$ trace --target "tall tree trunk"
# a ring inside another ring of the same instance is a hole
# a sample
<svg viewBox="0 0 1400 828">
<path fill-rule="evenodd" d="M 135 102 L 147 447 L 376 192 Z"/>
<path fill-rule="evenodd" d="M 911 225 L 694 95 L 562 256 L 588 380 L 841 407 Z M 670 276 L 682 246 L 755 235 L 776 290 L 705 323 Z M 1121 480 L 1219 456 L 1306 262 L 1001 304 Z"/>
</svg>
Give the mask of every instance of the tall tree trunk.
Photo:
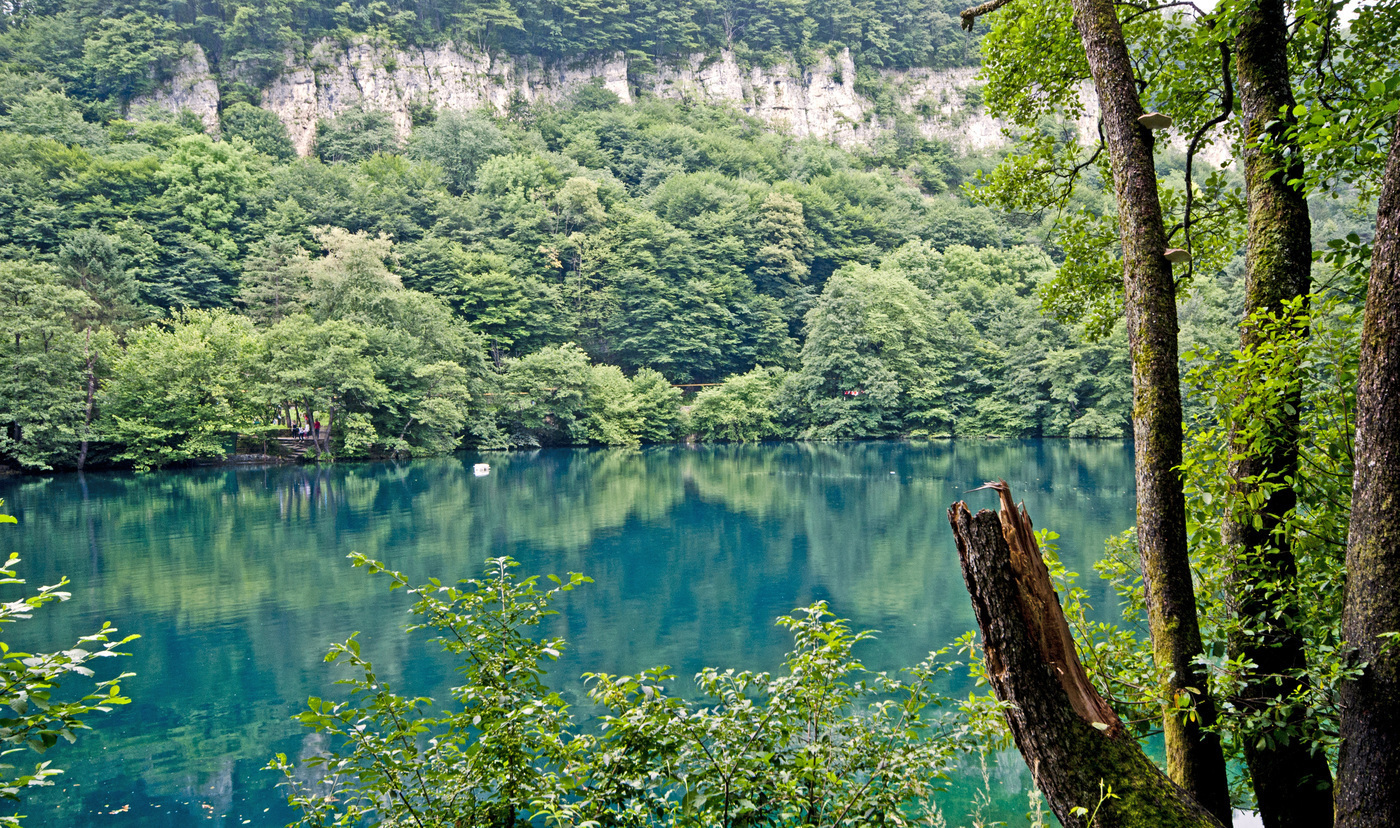
<svg viewBox="0 0 1400 828">
<path fill-rule="evenodd" d="M 987 485 L 999 491 L 1001 513 L 982 510 L 973 516 L 964 502 L 955 503 L 948 511 L 964 576 L 982 634 L 987 673 L 998 699 L 1007 703 L 1005 714 L 1016 743 L 1052 809 L 1065 828 L 1218 828 L 1222 823 L 1164 774 L 1147 758 L 1115 713 L 1093 687 L 1079 661 L 1072 636 L 1033 535 L 1030 519 L 1023 508 L 1016 508 L 1004 481 Z"/>
<path fill-rule="evenodd" d="M 89 326 L 85 332 L 86 380 L 86 401 L 84 425 L 79 455 L 77 461 L 77 470 L 83 471 L 88 453 L 95 394 L 95 356 L 92 350 L 91 339 L 91 330 Z"/>
<path fill-rule="evenodd" d="M 1296 627 L 1296 604 L 1287 586 L 1295 582 L 1297 570 L 1289 536 L 1279 527 L 1298 502 L 1291 480 L 1297 476 L 1301 387 L 1294 383 L 1284 404 L 1260 415 L 1261 422 L 1236 423 L 1231 438 L 1230 472 L 1235 488 L 1232 513 L 1226 517 L 1225 536 L 1233 557 L 1230 591 L 1241 626 L 1226 643 L 1231 657 L 1247 659 L 1256 665 L 1235 704 L 1245 711 L 1264 711 L 1293 699 L 1303 686 L 1298 679 L 1306 665 L 1303 641 Z M 1267 343 L 1268 335 L 1249 323 L 1250 315 L 1264 310 L 1278 315 L 1288 303 L 1309 293 L 1312 252 L 1309 210 L 1304 193 L 1287 182 L 1302 176 L 1301 158 L 1297 153 L 1283 170 L 1276 155 L 1262 151 L 1257 142 L 1269 132 L 1280 138 L 1287 124 L 1279 113 L 1294 106 L 1287 55 L 1288 32 L 1283 0 L 1258 0 L 1242 8 L 1235 42 L 1236 66 L 1245 142 L 1244 158 L 1248 220 L 1245 314 L 1240 343 L 1247 350 Z M 1311 748 L 1304 711 L 1295 705 L 1287 713 L 1282 727 L 1243 739 L 1243 749 L 1265 828 L 1286 828 L 1327 825 L 1333 817 L 1331 774 L 1324 754 Z M 1264 486 L 1274 490 L 1257 513 L 1242 505 L 1246 496 Z"/>
<path fill-rule="evenodd" d="M 1165 257 L 1166 237 L 1157 187 L 1151 132 L 1138 121 L 1143 112 L 1114 0 L 1073 0 L 1074 22 L 1083 43 L 1099 101 L 1106 144 L 1111 159 L 1124 264 L 1125 318 L 1131 348 L 1137 496 L 1137 535 L 1147 599 L 1149 627 L 1156 663 L 1170 671 L 1162 689 L 1166 698 L 1194 697 L 1197 721 L 1169 711 L 1163 713 L 1168 774 L 1224 823 L 1231 817 L 1224 758 L 1218 737 L 1207 729 L 1215 723 L 1215 705 L 1204 691 L 1206 677 L 1193 660 L 1203 651 L 1187 548 L 1184 495 L 1178 469 L 1182 458 L 1182 416 L 1179 384 L 1175 287 L 1170 264 Z"/>
<path fill-rule="evenodd" d="M 328 407 L 327 416 L 323 431 L 324 435 L 324 448 L 320 450 L 324 453 L 329 451 L 330 443 L 330 434 L 331 428 L 336 416 L 336 408 L 333 404 Z"/>
<path fill-rule="evenodd" d="M 1336 828 L 1377 828 L 1400 825 L 1400 649 L 1395 638 L 1382 638 L 1400 632 L 1400 117 L 1395 125 L 1381 192 L 1363 328 L 1357 390 L 1357 418 L 1352 506 L 1346 559 L 1347 577 L 1343 615 L 1343 637 L 1366 665 L 1359 678 L 1341 684 L 1340 750 L 1336 802 Z"/>
</svg>

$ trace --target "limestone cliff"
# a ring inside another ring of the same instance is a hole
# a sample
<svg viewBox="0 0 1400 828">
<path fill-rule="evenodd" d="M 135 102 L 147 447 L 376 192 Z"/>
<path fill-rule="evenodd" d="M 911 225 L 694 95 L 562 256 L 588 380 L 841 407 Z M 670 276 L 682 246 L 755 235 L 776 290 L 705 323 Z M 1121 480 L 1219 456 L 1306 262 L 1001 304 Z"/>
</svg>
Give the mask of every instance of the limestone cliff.
<svg viewBox="0 0 1400 828">
<path fill-rule="evenodd" d="M 848 50 L 806 68 L 784 63 L 773 67 L 741 66 L 731 51 L 714 56 L 696 55 L 640 77 L 629 77 L 629 66 L 622 54 L 563 65 L 548 65 L 537 59 L 495 56 L 450 44 L 427 48 L 383 46 L 364 41 L 347 45 L 325 39 L 314 45 L 306 59 L 289 58 L 283 72 L 262 93 L 261 105 L 282 119 L 299 154 L 310 153 L 317 122 L 357 106 L 389 113 L 401 135 L 409 133 L 413 108 L 462 109 L 489 107 L 503 113 L 514 99 L 532 104 L 558 102 L 583 85 L 598 82 L 629 104 L 638 92 L 664 98 L 730 105 L 799 137 L 826 138 L 844 146 L 870 144 L 893 125 L 875 113 L 875 103 L 855 90 L 856 70 Z M 902 111 L 911 113 L 924 136 L 946 140 L 960 151 L 982 150 L 1006 144 L 1001 123 L 969 102 L 969 91 L 977 86 L 974 68 L 883 70 L 880 77 Z M 169 86 L 145 101 L 172 109 L 191 108 L 212 126 L 219 108 L 218 89 L 202 52 L 195 46 Z M 1077 122 L 1083 141 L 1096 140 L 1093 111 Z M 1092 90 L 1083 97 L 1095 108 Z"/>
<path fill-rule="evenodd" d="M 448 44 L 436 47 L 388 47 L 361 41 L 347 46 L 328 40 L 315 44 L 306 59 L 289 58 L 283 72 L 262 93 L 261 105 L 282 119 L 299 154 L 310 152 L 317 121 L 357 106 L 388 112 L 402 135 L 408 133 L 412 108 L 459 109 L 490 107 L 502 112 L 516 99 L 529 103 L 556 103 L 583 85 L 598 82 L 630 104 L 638 91 L 659 97 L 730 105 L 797 136 L 826 138 L 846 146 L 869 143 L 890 127 L 874 114 L 874 104 L 855 90 L 855 67 L 848 51 L 803 69 L 790 64 L 744 68 L 730 51 L 714 56 L 695 55 L 640 78 L 639 89 L 622 54 L 568 65 L 548 65 L 535 58 L 500 57 Z M 965 102 L 965 90 L 975 86 L 975 69 L 884 71 L 901 109 L 925 113 L 917 121 L 925 136 L 948 139 L 960 148 L 982 149 L 1003 143 L 999 123 Z M 195 111 L 212 128 L 220 106 L 218 86 L 203 52 L 192 44 L 190 53 L 178 66 L 174 79 L 157 93 L 132 103 Z"/>
<path fill-rule="evenodd" d="M 131 101 L 130 109 L 136 111 L 152 105 L 173 111 L 189 110 L 198 115 L 208 131 L 217 129 L 219 121 L 219 91 L 217 79 L 212 72 L 203 49 L 196 44 L 188 44 L 185 56 L 175 66 L 172 79 L 153 95 L 139 97 Z"/>
<path fill-rule="evenodd" d="M 578 64 L 547 66 L 534 59 L 500 58 L 447 45 L 433 48 L 384 48 L 361 42 L 345 48 L 323 40 L 313 50 L 309 61 L 290 65 L 263 94 L 262 105 L 280 116 L 300 153 L 309 152 L 316 122 L 357 104 L 391 113 L 401 133 L 409 131 L 411 106 L 460 109 L 488 106 L 503 112 L 513 98 L 532 103 L 555 103 L 582 85 L 598 81 L 627 104 L 635 98 L 626 60 L 620 55 Z M 824 137 L 845 145 L 869 142 L 885 128 L 872 114 L 873 104 L 855 91 L 855 68 L 848 51 L 803 70 L 791 65 L 742 68 L 730 51 L 714 57 L 695 56 L 640 79 L 645 92 L 663 98 L 730 104 L 772 125 L 785 127 L 798 137 Z M 931 137 L 956 138 L 960 145 L 980 148 L 1000 143 L 1000 129 L 993 120 L 964 106 L 962 90 L 973 84 L 974 69 L 886 73 L 886 80 L 895 84 L 905 110 L 919 105 L 933 116 L 922 119 L 922 129 Z"/>
</svg>

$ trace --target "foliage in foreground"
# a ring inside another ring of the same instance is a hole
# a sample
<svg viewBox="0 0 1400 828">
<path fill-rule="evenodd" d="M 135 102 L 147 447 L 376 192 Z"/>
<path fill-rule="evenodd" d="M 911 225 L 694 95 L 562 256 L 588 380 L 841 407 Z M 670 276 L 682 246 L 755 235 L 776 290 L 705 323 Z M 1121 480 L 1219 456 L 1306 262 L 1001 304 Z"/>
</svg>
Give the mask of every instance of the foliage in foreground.
<svg viewBox="0 0 1400 828">
<path fill-rule="evenodd" d="M 1343 297 L 1321 291 L 1276 313 L 1259 312 L 1248 321 L 1261 332 L 1260 343 L 1224 352 L 1189 353 L 1187 383 L 1206 408 L 1188 427 L 1184 463 L 1192 562 L 1206 655 L 1201 658 L 1210 683 L 1204 689 L 1221 702 L 1218 726 L 1227 757 L 1242 767 L 1245 747 L 1300 742 L 1336 762 L 1340 685 L 1364 666 L 1346 658 L 1341 631 L 1345 546 L 1351 494 L 1353 425 L 1355 419 L 1359 310 Z M 1122 623 L 1092 622 L 1089 594 L 1054 557 L 1054 547 L 1043 544 L 1088 671 L 1125 721 L 1143 738 L 1157 728 L 1163 708 L 1193 715 L 1196 696 L 1161 697 L 1160 673 L 1142 642 L 1146 637 L 1146 598 L 1133 530 L 1108 541 L 1107 554 L 1094 568 L 1117 591 Z M 1237 551 L 1224 541 L 1224 524 L 1231 514 L 1258 513 L 1261 502 L 1288 485 L 1296 486 L 1299 501 L 1277 531 L 1287 535 L 1298 565 L 1294 577 L 1239 578 L 1239 573 L 1266 573 L 1268 564 L 1257 550 Z M 1272 448 L 1277 432 L 1261 425 L 1279 417 L 1295 398 L 1302 403 L 1298 443 L 1303 474 L 1293 481 L 1271 477 L 1248 481 L 1253 488 L 1242 490 L 1230 476 L 1229 463 L 1244 446 L 1256 452 Z M 1253 638 L 1264 640 L 1279 621 L 1302 640 L 1306 663 L 1278 672 L 1227 654 L 1227 641 Z M 1249 808 L 1255 794 L 1246 774 L 1231 780 L 1235 805 Z M 1246 600 L 1261 609 L 1251 614 L 1238 612 Z M 1281 696 L 1265 691 L 1278 685 L 1291 689 Z"/>
<path fill-rule="evenodd" d="M 62 693 L 64 683 L 75 676 L 89 678 L 95 676 L 91 664 L 97 659 L 127 655 L 117 649 L 139 636 L 133 635 L 115 639 L 116 629 L 106 624 L 98 632 L 81 637 L 71 648 L 49 653 L 29 653 L 12 650 L 0 640 L 0 722 L 0 763 L 0 798 L 17 802 L 27 788 L 53 785 L 52 778 L 64 772 L 45 759 L 30 768 L 18 764 L 13 755 L 31 750 L 43 754 L 61 739 L 72 744 L 81 730 L 89 729 L 83 719 L 91 712 L 110 712 L 113 706 L 129 703 L 129 699 L 121 695 L 120 682 L 134 674 L 126 672 L 107 680 L 96 682 L 92 691 L 74 699 Z M 49 603 L 67 601 L 71 594 L 61 590 L 68 582 L 65 577 L 56 584 L 40 587 L 35 594 L 0 604 L 0 625 L 33 618 L 33 613 Z M 0 585 L 25 584 L 15 573 L 20 558 L 12 554 L 0 568 Z M 2 815 L 0 826 L 19 827 L 24 815 Z M 0 524 L 16 522 L 14 517 L 0 513 Z"/>
<path fill-rule="evenodd" d="M 590 701 L 602 710 L 596 732 L 578 726 L 563 698 L 543 681 L 547 663 L 559 657 L 564 641 L 531 635 L 559 595 L 591 580 L 583 576 L 515 578 L 510 558 L 489 560 L 487 576 L 447 586 L 435 580 L 414 588 L 404 576 L 358 554 L 354 565 L 389 575 L 391 590 L 403 588 L 417 599 L 412 611 L 420 620 L 408 630 L 433 630 L 461 676 L 449 706 L 398 694 L 379 676 L 355 637 L 333 647 L 325 659 L 354 669 L 346 701 L 311 698 L 300 722 L 332 737 L 332 750 L 296 766 L 280 753 L 269 766 L 285 773 L 290 803 L 301 811 L 302 826 L 355 825 L 366 819 L 385 826 L 513 825 L 535 818 L 552 825 L 904 825 L 933 814 L 931 795 L 968 740 L 965 729 L 955 728 L 937 710 L 945 700 L 931 690 L 935 678 L 953 666 L 931 659 L 897 674 L 868 672 L 851 650 L 871 632 L 854 632 L 819 602 L 777 620 L 794 635 L 794 647 L 779 674 L 707 669 L 695 676 L 700 697 L 693 701 L 669 694 L 666 685 L 676 678 L 663 666 L 632 676 L 587 674 Z"/>
</svg>

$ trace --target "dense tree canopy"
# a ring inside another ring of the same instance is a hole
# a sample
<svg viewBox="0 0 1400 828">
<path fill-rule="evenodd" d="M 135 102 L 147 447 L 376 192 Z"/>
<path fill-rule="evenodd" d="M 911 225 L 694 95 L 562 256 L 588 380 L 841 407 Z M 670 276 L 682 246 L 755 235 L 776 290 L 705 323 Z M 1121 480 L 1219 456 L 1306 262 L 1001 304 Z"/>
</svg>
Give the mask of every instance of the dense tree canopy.
<svg viewBox="0 0 1400 828">
<path fill-rule="evenodd" d="M 138 435 L 115 420 L 116 389 L 136 376 L 129 349 L 159 362 L 164 340 L 140 328 L 165 317 L 164 336 L 178 336 L 193 309 L 237 312 L 263 361 L 228 375 L 262 414 L 225 417 L 216 433 L 248 433 L 312 413 L 350 429 L 319 450 L 360 453 L 441 451 L 466 444 L 623 443 L 699 434 L 709 439 L 824 438 L 907 434 L 1124 436 L 1130 405 L 1121 330 L 1044 317 L 1041 304 L 1054 300 L 1059 247 L 1038 248 L 1041 228 L 1005 219 L 949 190 L 985 161 L 926 140 L 855 152 L 777 134 L 728 109 L 648 101 L 629 107 L 589 100 L 535 111 L 525 120 L 446 111 L 399 146 L 367 111 L 322 122 L 316 158 L 294 159 L 277 120 L 244 103 L 228 107 L 219 139 L 191 118 L 145 114 L 93 124 L 75 100 L 40 89 L 44 106 L 11 105 L 0 141 L 0 242 L 10 266 L 74 301 L 45 312 L 66 332 L 51 343 L 75 360 L 24 405 L 57 407 L 38 425 L 11 411 L 6 462 L 32 466 L 73 464 L 78 431 L 96 440 L 98 459 L 120 456 L 143 465 L 204 457 L 227 439 L 179 449 L 189 437 L 147 435 L 170 453 L 126 452 Z M 718 403 L 747 405 L 760 397 L 711 395 L 693 409 L 657 383 L 715 383 L 748 375 L 761 365 L 772 393 L 731 427 L 709 418 Z M 1183 311 L 1188 339 L 1219 345 L 1216 325 L 1237 312 L 1238 280 L 1227 272 L 1202 282 Z M 515 400 L 546 389 L 577 388 L 578 400 Z M 46 448 L 21 456 L 18 440 L 47 430 Z M 616 365 L 631 382 L 575 365 Z M 520 378 L 551 363 L 558 382 Z M 29 348 L 29 333 L 7 326 L 5 340 Z M 36 382 L 13 360 L 7 382 Z M 90 407 L 81 387 L 90 374 L 96 390 Z"/>
<path fill-rule="evenodd" d="M 152 322 L 176 336 L 188 310 L 236 312 L 268 363 L 232 373 L 261 416 L 228 418 L 215 430 L 229 438 L 314 414 L 331 425 L 334 453 L 391 453 L 544 443 L 627 443 L 697 434 L 708 439 L 830 438 L 902 435 L 1126 436 L 1131 408 L 1123 331 L 1112 322 L 1112 305 L 1070 286 L 1096 251 L 1033 217 L 1002 214 L 967 200 L 996 158 L 962 155 L 911 130 L 873 147 L 848 150 L 780 134 L 729 109 L 649 100 L 623 107 L 607 90 L 589 87 L 565 104 L 510 113 L 441 111 L 400 142 L 384 113 L 357 109 L 319 122 L 313 157 L 294 158 L 284 128 L 270 113 L 230 97 L 215 135 L 188 114 L 120 111 L 118 95 L 95 93 L 61 57 L 89 53 L 87 29 L 59 26 L 109 9 L 20 4 L 0 35 L 0 257 L 58 290 L 76 288 L 92 303 L 51 312 L 73 332 L 52 340 L 72 361 L 49 360 L 47 392 L 10 411 L 4 462 L 32 467 L 73 465 L 90 437 L 98 460 L 166 462 L 199 454 L 124 455 L 135 433 L 114 428 L 115 370 Z M 181 36 L 228 38 L 216 59 L 248 67 L 276 53 L 267 40 L 380 25 L 408 43 L 459 33 L 469 12 L 496 21 L 473 38 L 513 38 L 510 21 L 548 13 L 564 27 L 570 11 L 493 6 L 464 10 L 277 4 L 174 14 Z M 1183 297 L 1183 336 L 1191 343 L 1221 347 L 1220 328 L 1241 314 L 1239 271 L 1216 264 Z M 1101 176 L 1091 168 L 1073 199 L 1089 224 L 1114 216 Z M 763 394 L 714 391 L 695 401 L 660 392 L 661 379 L 694 390 L 730 380 L 752 386 L 761 367 Z M 705 10 L 733 24 L 734 43 L 771 35 L 754 9 Z M 821 11 L 862 16 L 893 45 L 914 30 L 893 25 L 899 12 Z M 802 29 L 809 45 L 864 35 L 861 26 L 820 23 Z M 725 427 L 710 414 L 751 403 L 760 407 Z M 42 450 L 20 456 L 22 434 L 53 433 Z M 1335 232 L 1358 225 L 1348 212 L 1333 210 Z M 559 382 L 522 378 L 553 364 Z M 156 80 L 172 56 L 147 54 Z M 20 355 L 31 335 L 6 328 Z M 112 17 L 161 14 L 138 4 Z M 628 383 L 593 366 L 615 366 Z M 25 380 L 18 355 L 10 377 Z"/>
</svg>

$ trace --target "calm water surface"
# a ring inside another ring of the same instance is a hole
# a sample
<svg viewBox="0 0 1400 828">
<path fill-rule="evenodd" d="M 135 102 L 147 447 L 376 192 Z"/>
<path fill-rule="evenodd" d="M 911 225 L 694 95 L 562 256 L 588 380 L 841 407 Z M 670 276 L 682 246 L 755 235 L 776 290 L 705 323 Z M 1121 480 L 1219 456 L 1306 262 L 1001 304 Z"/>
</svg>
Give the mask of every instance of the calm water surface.
<svg viewBox="0 0 1400 828">
<path fill-rule="evenodd" d="M 755 445 L 469 454 L 407 463 L 54 476 L 0 481 L 0 495 L 21 523 L 0 530 L 0 552 L 18 551 L 31 586 L 69 576 L 74 599 L 4 632 L 13 646 L 57 648 L 108 621 L 140 637 L 121 666 L 138 674 L 122 686 L 134 703 L 94 722 L 98 729 L 49 755 L 67 771 L 58 785 L 29 797 L 21 811 L 42 826 L 281 826 L 291 818 L 272 773 L 259 770 L 274 752 L 303 755 L 318 744 L 289 719 L 311 694 L 338 697 L 337 672 L 321 663 L 326 646 L 358 630 L 385 677 L 418 692 L 443 692 L 451 667 L 420 639 L 403 635 L 408 601 L 346 562 L 351 550 L 383 560 L 416 580 L 478 576 L 484 559 L 510 554 L 530 573 L 581 571 L 597 581 L 566 597 L 550 631 L 571 641 L 555 673 L 568 698 L 580 699 L 582 671 L 628 673 L 666 663 L 686 678 L 704 666 L 775 670 L 791 642 L 772 619 L 817 599 L 881 637 L 857 653 L 875 670 L 910 665 L 974 626 L 945 513 L 947 505 L 987 479 L 1006 478 L 1039 526 L 1055 529 L 1070 568 L 1089 573 L 1106 537 L 1133 523 L 1132 447 L 1121 442 L 1059 440 Z M 1029 776 L 1014 754 L 988 768 L 994 815 L 1022 825 Z M 1102 608 L 1113 603 L 1095 578 L 1086 582 Z M 955 793 L 948 816 L 958 825 L 967 803 Z M 974 507 L 994 505 L 992 493 L 968 496 Z M 474 478 L 471 465 L 485 460 L 491 475 Z"/>
</svg>

